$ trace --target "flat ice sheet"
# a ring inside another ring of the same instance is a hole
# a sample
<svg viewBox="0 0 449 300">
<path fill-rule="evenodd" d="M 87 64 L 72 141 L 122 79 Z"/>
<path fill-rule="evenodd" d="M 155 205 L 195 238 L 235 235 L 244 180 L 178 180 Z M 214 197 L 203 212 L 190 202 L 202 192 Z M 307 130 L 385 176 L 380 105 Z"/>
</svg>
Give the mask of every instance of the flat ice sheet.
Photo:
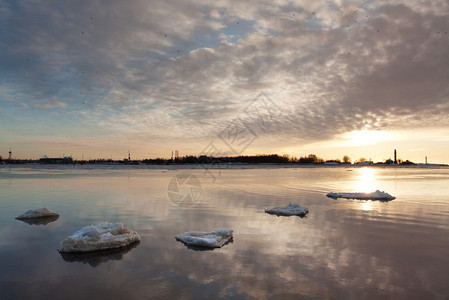
<svg viewBox="0 0 449 300">
<path fill-rule="evenodd" d="M 276 207 L 269 209 L 265 209 L 265 212 L 269 214 L 274 214 L 280 216 L 280 215 L 285 216 L 294 216 L 292 215 L 300 216 L 304 216 L 308 213 L 308 209 L 305 207 L 299 205 L 299 204 L 290 202 L 287 206 L 283 207 Z"/>
<path fill-rule="evenodd" d="M 396 199 L 397 198 L 383 191 L 376 190 L 375 192 L 369 193 L 336 193 L 332 192 L 327 194 L 326 196 L 332 198 L 336 199 L 339 198 L 354 199 L 365 200 L 375 200 L 388 201 Z"/>
<path fill-rule="evenodd" d="M 60 215 L 52 211 L 47 208 L 41 208 L 39 209 L 29 210 L 26 212 L 15 218 L 19 220 L 32 219 L 39 218 L 56 217 Z"/>
<path fill-rule="evenodd" d="M 180 241 L 190 246 L 195 246 L 215 248 L 220 248 L 225 244 L 232 239 L 233 235 L 233 229 L 219 229 L 212 232 L 190 232 L 182 233 L 175 236 L 176 240 Z"/>
<path fill-rule="evenodd" d="M 136 232 L 124 227 L 122 223 L 115 223 L 104 222 L 96 224 L 90 225 L 84 227 L 61 242 L 61 246 L 58 252 L 89 252 L 119 248 L 127 246 L 135 242 L 140 241 L 140 237 Z"/>
</svg>

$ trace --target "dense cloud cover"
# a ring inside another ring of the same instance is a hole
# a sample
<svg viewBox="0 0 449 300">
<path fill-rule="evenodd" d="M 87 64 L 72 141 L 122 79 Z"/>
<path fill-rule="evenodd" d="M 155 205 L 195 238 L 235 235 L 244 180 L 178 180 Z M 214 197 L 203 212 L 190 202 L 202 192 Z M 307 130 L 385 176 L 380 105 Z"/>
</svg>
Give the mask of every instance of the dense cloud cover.
<svg viewBox="0 0 449 300">
<path fill-rule="evenodd" d="M 1 133 L 6 137 L 5 143 L 43 132 L 62 138 L 67 134 L 84 139 L 99 136 L 133 136 L 139 139 L 158 141 L 172 138 L 187 139 L 203 138 L 219 134 L 234 118 L 240 118 L 248 128 L 259 128 L 257 135 L 305 143 L 329 139 L 353 130 L 373 129 L 386 130 L 444 127 L 449 125 L 449 4 L 446 0 L 416 1 L 150 1 L 143 0 L 121 1 L 116 0 L 62 1 L 13 0 L 0 2 L 0 75 Z M 248 106 L 262 93 L 265 103 L 256 114 L 248 112 Z"/>
</svg>

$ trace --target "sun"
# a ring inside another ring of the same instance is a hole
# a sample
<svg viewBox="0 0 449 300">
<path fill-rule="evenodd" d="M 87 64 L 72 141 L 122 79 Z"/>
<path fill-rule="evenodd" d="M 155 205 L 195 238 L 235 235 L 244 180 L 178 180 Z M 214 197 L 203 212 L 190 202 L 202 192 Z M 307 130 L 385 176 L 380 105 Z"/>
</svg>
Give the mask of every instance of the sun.
<svg viewBox="0 0 449 300">
<path fill-rule="evenodd" d="M 375 144 L 383 140 L 385 136 L 384 132 L 380 131 L 373 131 L 364 130 L 360 131 L 353 131 L 347 134 L 346 135 L 345 137 L 351 145 L 356 145 L 354 146 L 362 145 L 366 145 Z"/>
</svg>

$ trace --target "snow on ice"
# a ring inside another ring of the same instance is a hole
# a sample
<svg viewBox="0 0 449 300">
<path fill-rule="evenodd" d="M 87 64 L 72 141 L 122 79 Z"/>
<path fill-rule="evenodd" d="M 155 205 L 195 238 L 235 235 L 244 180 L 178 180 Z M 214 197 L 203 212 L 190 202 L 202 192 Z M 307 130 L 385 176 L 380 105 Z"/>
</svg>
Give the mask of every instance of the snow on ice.
<svg viewBox="0 0 449 300">
<path fill-rule="evenodd" d="M 90 225 L 84 227 L 61 242 L 61 246 L 58 252 L 88 252 L 111 249 L 121 248 L 136 242 L 140 241 L 140 237 L 136 232 L 124 227 L 122 223 L 115 223 L 104 222 L 96 224 Z"/>
<path fill-rule="evenodd" d="M 286 216 L 292 216 L 294 215 L 303 217 L 304 216 L 308 213 L 308 209 L 305 207 L 303 207 L 296 203 L 292 203 L 290 202 L 287 206 L 283 207 L 276 207 L 269 209 L 265 209 L 265 213 Z"/>
<path fill-rule="evenodd" d="M 369 193 L 334 193 L 332 192 L 327 194 L 326 196 L 332 198 L 336 199 L 339 198 L 354 199 L 365 200 L 375 200 L 388 201 L 396 199 L 397 198 L 383 191 L 376 190 L 375 192 Z"/>
<path fill-rule="evenodd" d="M 54 212 L 53 212 L 47 208 L 39 208 L 41 209 L 29 210 L 26 212 L 17 217 L 16 218 L 16 219 L 20 220 L 29 219 L 40 218 L 55 217 L 60 215 Z"/>
<path fill-rule="evenodd" d="M 176 240 L 180 241 L 190 246 L 195 246 L 215 248 L 220 248 L 225 244 L 232 239 L 233 233 L 233 229 L 219 229 L 212 232 L 190 232 L 182 233 L 175 236 Z"/>
</svg>

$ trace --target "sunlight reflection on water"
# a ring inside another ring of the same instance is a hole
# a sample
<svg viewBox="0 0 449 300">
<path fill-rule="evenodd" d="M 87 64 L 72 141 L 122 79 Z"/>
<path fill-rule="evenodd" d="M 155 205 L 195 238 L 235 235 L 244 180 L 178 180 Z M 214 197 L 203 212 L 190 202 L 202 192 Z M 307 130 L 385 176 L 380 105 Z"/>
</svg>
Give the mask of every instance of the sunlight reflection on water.
<svg viewBox="0 0 449 300">
<path fill-rule="evenodd" d="M 368 168 L 364 167 L 366 168 L 361 168 L 357 170 L 358 176 L 355 181 L 353 186 L 352 191 L 357 192 L 367 192 L 367 193 L 375 191 L 377 189 L 379 189 L 378 184 L 376 181 L 376 170 L 372 168 Z"/>
</svg>

